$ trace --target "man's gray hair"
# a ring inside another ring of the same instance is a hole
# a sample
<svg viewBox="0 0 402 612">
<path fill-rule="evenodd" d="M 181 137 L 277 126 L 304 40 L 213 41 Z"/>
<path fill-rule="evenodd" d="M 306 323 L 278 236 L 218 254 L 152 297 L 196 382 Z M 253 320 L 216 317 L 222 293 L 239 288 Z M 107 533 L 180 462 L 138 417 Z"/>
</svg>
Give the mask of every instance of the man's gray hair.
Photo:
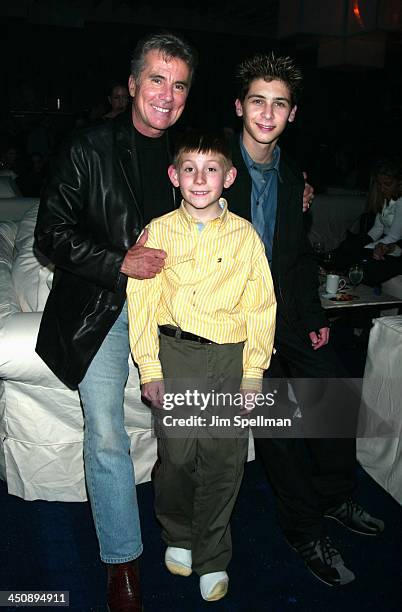
<svg viewBox="0 0 402 612">
<path fill-rule="evenodd" d="M 131 73 L 135 80 L 138 81 L 142 72 L 145 67 L 145 56 L 150 51 L 155 50 L 161 53 L 163 57 L 167 59 L 172 58 L 176 58 L 180 59 L 186 63 L 189 69 L 190 75 L 190 84 L 197 62 L 196 51 L 186 42 L 174 34 L 170 33 L 161 33 L 159 34 L 152 34 L 145 37 L 138 41 L 133 54 L 131 62 Z"/>
</svg>

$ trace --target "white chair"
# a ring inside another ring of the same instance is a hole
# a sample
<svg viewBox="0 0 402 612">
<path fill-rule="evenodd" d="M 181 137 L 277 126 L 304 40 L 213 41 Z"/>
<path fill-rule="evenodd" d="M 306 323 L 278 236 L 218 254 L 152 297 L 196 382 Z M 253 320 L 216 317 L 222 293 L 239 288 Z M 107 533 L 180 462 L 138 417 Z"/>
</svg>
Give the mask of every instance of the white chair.
<svg viewBox="0 0 402 612">
<path fill-rule="evenodd" d="M 43 308 L 49 291 L 47 282 L 51 273 L 47 266 L 37 260 L 32 250 L 34 228 L 38 203 L 20 202 L 19 209 L 28 208 L 21 221 L 0 222 L 0 477 L 7 481 L 8 492 L 28 500 L 41 499 L 52 501 L 84 501 L 86 497 L 83 464 L 83 418 L 77 391 L 68 390 L 47 367 L 35 352 L 36 339 Z M 137 370 L 130 358 L 130 372 L 125 395 L 125 425 L 131 440 L 131 450 L 138 483 L 148 480 L 156 458 L 156 440 L 152 434 L 150 410 L 141 401 Z M 3 204 L 0 199 L 0 218 Z"/>
<path fill-rule="evenodd" d="M 370 333 L 369 343 L 363 382 L 363 403 L 366 407 L 363 422 L 365 426 L 364 431 L 358 433 L 366 435 L 357 439 L 357 458 L 366 471 L 387 491 L 402 505 L 402 417 L 401 408 L 402 386 L 402 316 L 376 318 Z"/>
</svg>

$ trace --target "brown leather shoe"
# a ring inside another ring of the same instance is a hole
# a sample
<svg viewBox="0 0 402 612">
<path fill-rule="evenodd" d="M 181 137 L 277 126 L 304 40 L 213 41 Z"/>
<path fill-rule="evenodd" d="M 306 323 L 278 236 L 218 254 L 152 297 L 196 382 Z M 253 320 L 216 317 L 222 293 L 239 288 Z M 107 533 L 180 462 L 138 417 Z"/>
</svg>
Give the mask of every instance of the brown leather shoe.
<svg viewBox="0 0 402 612">
<path fill-rule="evenodd" d="M 108 612 L 142 612 L 143 609 L 140 589 L 140 585 L 138 561 L 134 560 L 127 563 L 115 564 L 107 564 L 108 579 L 107 582 L 107 600 Z"/>
</svg>

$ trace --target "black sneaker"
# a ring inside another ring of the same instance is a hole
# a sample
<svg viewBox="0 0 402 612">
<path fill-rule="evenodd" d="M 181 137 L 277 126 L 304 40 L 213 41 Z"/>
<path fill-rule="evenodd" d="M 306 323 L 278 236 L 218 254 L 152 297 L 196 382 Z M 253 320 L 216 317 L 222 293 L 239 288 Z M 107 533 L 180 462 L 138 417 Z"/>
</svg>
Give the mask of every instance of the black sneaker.
<svg viewBox="0 0 402 612">
<path fill-rule="evenodd" d="M 373 517 L 354 501 L 350 499 L 339 506 L 335 508 L 331 508 L 325 512 L 324 516 L 327 518 L 332 518 L 353 532 L 364 535 L 376 536 L 383 532 L 385 526 L 383 521 L 374 517 Z"/>
<path fill-rule="evenodd" d="M 330 586 L 342 586 L 351 582 L 355 579 L 355 575 L 346 567 L 342 558 L 338 550 L 337 550 L 328 536 L 305 543 L 289 543 L 292 548 L 298 552 L 313 575 L 326 584 Z"/>
</svg>

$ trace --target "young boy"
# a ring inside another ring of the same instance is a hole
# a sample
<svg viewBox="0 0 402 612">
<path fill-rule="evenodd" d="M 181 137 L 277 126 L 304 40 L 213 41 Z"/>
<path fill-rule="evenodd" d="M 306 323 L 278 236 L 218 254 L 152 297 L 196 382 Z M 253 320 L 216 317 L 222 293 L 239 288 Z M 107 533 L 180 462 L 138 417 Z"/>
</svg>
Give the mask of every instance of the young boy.
<svg viewBox="0 0 402 612">
<path fill-rule="evenodd" d="M 167 254 L 164 268 L 155 278 L 141 281 L 129 279 L 127 287 L 131 351 L 140 371 L 143 395 L 155 406 L 170 408 L 164 400 L 165 390 L 182 391 L 186 399 L 185 411 L 197 403 L 199 388 L 206 389 L 212 394 L 239 390 L 248 400 L 248 394 L 259 390 L 264 370 L 268 367 L 273 346 L 276 305 L 271 276 L 262 242 L 249 222 L 228 211 L 226 201 L 220 198 L 222 191 L 234 182 L 236 175 L 226 143 L 217 137 L 189 132 L 183 138 L 168 174 L 173 185 L 180 188 L 184 200 L 178 209 L 149 223 L 147 246 L 163 249 Z M 180 421 L 173 434 L 158 438 L 159 467 L 155 475 L 155 508 L 168 547 L 165 556 L 166 567 L 173 573 L 188 576 L 194 570 L 199 574 L 201 594 L 206 601 L 218 600 L 226 594 L 228 587 L 227 566 L 231 557 L 230 518 L 240 485 L 249 443 L 246 436 L 219 437 L 212 431 L 199 433 L 203 427 L 180 429 Z M 210 400 L 207 410 L 198 410 L 199 419 L 216 416 L 217 404 Z M 161 412 L 164 424 L 172 423 L 172 413 Z"/>
</svg>

